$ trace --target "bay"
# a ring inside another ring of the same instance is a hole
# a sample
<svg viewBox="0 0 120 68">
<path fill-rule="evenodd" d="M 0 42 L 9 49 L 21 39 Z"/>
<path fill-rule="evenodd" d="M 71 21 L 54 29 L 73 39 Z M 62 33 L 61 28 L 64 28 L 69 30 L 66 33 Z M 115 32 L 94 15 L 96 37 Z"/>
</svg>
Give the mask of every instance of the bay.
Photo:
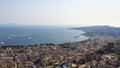
<svg viewBox="0 0 120 68">
<path fill-rule="evenodd" d="M 0 25 L 0 41 L 2 44 L 0 45 L 32 45 L 37 44 L 52 43 L 57 44 L 64 43 L 73 42 L 77 42 L 88 39 L 88 37 L 86 37 L 83 35 L 82 34 L 86 33 L 85 32 L 80 30 L 72 30 L 67 28 L 71 28 L 70 27 L 64 26 L 32 26 L 28 25 L 30 26 L 26 25 L 28 26 L 23 25 L 25 26 L 21 25 Z M 75 36 L 79 36 L 80 34 L 81 36 L 77 38 L 75 38 Z"/>
</svg>

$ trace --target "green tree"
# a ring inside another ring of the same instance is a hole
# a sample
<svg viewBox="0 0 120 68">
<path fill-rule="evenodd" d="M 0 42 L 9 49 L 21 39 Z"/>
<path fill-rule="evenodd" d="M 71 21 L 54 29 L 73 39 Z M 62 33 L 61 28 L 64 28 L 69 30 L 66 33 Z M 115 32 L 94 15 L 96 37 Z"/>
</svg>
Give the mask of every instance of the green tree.
<svg viewBox="0 0 120 68">
<path fill-rule="evenodd" d="M 113 42 L 109 42 L 104 48 L 106 49 L 104 50 L 110 53 L 113 53 L 114 47 L 115 47 Z"/>
</svg>

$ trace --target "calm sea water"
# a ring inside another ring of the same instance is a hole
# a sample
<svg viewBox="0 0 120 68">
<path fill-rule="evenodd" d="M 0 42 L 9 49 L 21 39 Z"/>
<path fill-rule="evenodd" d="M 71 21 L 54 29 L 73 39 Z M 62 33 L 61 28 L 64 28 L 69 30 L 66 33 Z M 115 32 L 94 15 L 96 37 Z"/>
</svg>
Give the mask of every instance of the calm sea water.
<svg viewBox="0 0 120 68">
<path fill-rule="evenodd" d="M 79 30 L 75 30 L 67 29 L 70 27 L 54 26 L 23 26 L 13 25 L 15 26 L 11 25 L 13 26 L 5 25 L 3 26 L 2 24 L 0 27 L 0 43 L 1 43 L 0 45 L 27 45 L 32 44 L 30 45 L 34 44 L 49 43 L 53 43 L 57 44 L 62 43 L 73 42 L 77 42 L 79 41 L 88 39 L 88 37 L 83 36 L 83 35 L 77 38 L 74 37 L 82 34 L 85 32 Z"/>
</svg>

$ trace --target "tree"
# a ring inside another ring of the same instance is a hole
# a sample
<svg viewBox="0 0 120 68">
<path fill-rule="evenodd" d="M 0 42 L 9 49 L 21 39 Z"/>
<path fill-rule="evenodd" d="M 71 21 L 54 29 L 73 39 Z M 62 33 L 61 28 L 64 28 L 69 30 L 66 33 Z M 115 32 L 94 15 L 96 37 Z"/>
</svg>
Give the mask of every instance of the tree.
<svg viewBox="0 0 120 68">
<path fill-rule="evenodd" d="M 105 51 L 106 51 L 110 53 L 113 53 L 114 46 L 115 47 L 113 42 L 109 42 L 105 47 L 104 45 Z"/>
</svg>

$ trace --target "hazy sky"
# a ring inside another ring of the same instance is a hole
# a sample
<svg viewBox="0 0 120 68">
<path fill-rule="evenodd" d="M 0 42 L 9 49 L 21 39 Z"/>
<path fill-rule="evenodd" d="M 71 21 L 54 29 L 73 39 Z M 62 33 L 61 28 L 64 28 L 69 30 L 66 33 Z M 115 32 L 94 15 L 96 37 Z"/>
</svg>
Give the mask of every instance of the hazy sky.
<svg viewBox="0 0 120 68">
<path fill-rule="evenodd" d="M 105 25 L 120 26 L 120 0 L 0 0 L 0 23 L 3 24 L 13 23 L 18 24 L 26 24 L 43 25 Z"/>
</svg>

